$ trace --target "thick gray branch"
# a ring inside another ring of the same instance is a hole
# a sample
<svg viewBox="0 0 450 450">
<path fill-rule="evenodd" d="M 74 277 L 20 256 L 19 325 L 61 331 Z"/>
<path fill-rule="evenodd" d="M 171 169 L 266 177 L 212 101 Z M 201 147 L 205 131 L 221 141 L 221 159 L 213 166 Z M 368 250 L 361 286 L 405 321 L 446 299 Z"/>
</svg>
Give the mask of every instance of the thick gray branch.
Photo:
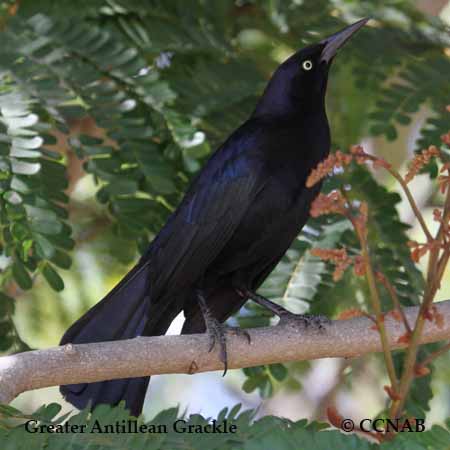
<svg viewBox="0 0 450 450">
<path fill-rule="evenodd" d="M 223 369 L 216 350 L 208 354 L 208 337 L 204 335 L 186 335 L 180 336 L 142 337 L 129 340 L 66 346 L 28 352 L 0 358 L 0 402 L 7 403 L 25 391 L 56 385 L 159 374 L 178 373 L 193 373 Z M 248 330 L 252 341 L 250 345 L 242 336 L 228 335 L 229 368 L 240 368 L 272 363 L 334 357 L 355 357 L 381 350 L 380 338 L 371 321 L 364 316 L 348 320 L 334 321 L 321 332 L 311 327 L 277 326 Z M 450 339 L 450 300 L 435 304 L 434 320 L 427 320 L 420 343 L 426 343 Z M 402 323 L 388 314 L 385 321 L 392 349 L 406 347 L 398 340 L 405 332 Z M 404 309 L 409 323 L 413 326 L 418 310 L 417 306 Z"/>
</svg>

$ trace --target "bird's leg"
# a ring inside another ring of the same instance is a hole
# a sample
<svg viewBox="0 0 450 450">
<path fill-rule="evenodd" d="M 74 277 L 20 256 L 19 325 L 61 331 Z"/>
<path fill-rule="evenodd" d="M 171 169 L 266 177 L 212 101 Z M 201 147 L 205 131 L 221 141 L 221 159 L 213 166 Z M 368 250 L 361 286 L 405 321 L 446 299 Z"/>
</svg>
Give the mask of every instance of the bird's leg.
<svg viewBox="0 0 450 450">
<path fill-rule="evenodd" d="M 319 315 L 315 316 L 307 314 L 296 314 L 289 311 L 268 299 L 248 289 L 238 289 L 240 294 L 252 300 L 261 306 L 269 310 L 280 318 L 279 324 L 282 325 L 288 323 L 299 323 L 305 326 L 313 325 L 322 331 L 323 327 L 331 322 L 327 317 Z"/>
<path fill-rule="evenodd" d="M 229 332 L 246 337 L 250 345 L 251 339 L 248 332 L 238 327 L 233 327 L 223 324 L 212 315 L 210 310 L 207 305 L 206 300 L 201 290 L 197 290 L 197 300 L 204 320 L 210 343 L 209 352 L 211 352 L 215 346 L 217 341 L 220 348 L 219 358 L 224 365 L 224 370 L 223 375 L 224 377 L 228 369 L 227 350 L 227 345 L 226 333 Z"/>
</svg>

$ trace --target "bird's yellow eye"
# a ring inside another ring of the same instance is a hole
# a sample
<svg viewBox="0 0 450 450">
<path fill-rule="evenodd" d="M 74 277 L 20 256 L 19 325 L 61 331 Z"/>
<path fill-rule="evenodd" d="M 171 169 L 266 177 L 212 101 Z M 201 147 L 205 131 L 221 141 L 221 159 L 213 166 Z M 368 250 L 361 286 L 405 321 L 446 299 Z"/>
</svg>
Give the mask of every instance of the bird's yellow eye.
<svg viewBox="0 0 450 450">
<path fill-rule="evenodd" d="M 304 60 L 302 64 L 302 68 L 307 71 L 311 70 L 313 66 L 313 64 L 311 60 Z"/>
</svg>

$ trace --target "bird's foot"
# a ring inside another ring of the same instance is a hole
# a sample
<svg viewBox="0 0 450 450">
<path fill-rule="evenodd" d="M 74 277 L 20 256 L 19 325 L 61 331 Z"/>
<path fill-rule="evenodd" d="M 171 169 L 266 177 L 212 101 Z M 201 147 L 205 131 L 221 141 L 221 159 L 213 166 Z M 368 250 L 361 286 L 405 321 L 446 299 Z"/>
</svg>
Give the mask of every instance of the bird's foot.
<svg viewBox="0 0 450 450">
<path fill-rule="evenodd" d="M 209 338 L 209 352 L 211 352 L 218 343 L 219 349 L 219 359 L 224 365 L 224 370 L 223 375 L 224 377 L 228 369 L 227 340 L 227 333 L 229 333 L 245 337 L 249 344 L 252 342 L 248 332 L 238 327 L 234 327 L 223 324 L 213 317 L 208 317 L 206 321 L 206 327 Z"/>
<path fill-rule="evenodd" d="M 212 351 L 217 343 L 219 346 L 219 357 L 224 366 L 224 371 L 223 375 L 224 377 L 228 369 L 227 346 L 227 340 L 226 336 L 227 332 L 240 336 L 244 336 L 250 345 L 251 339 L 248 332 L 238 327 L 231 327 L 220 322 L 212 315 L 207 304 L 204 296 L 202 290 L 198 289 L 197 292 L 197 298 L 200 309 L 202 313 L 207 333 L 209 337 L 209 352 Z"/>
<path fill-rule="evenodd" d="M 280 318 L 279 325 L 290 325 L 306 327 L 313 326 L 319 331 L 323 331 L 326 325 L 330 324 L 331 322 L 327 317 L 319 315 L 315 316 L 307 314 L 296 314 L 287 310 L 281 306 L 266 298 L 248 289 L 243 288 L 236 291 L 243 297 L 247 297 L 251 299 L 261 306 L 269 310 Z"/>
<path fill-rule="evenodd" d="M 299 314 L 295 314 L 287 311 L 279 314 L 280 320 L 278 324 L 282 326 L 289 325 L 300 326 L 305 328 L 312 327 L 319 331 L 324 331 L 327 325 L 331 324 L 331 320 L 325 316 L 321 315 Z"/>
</svg>

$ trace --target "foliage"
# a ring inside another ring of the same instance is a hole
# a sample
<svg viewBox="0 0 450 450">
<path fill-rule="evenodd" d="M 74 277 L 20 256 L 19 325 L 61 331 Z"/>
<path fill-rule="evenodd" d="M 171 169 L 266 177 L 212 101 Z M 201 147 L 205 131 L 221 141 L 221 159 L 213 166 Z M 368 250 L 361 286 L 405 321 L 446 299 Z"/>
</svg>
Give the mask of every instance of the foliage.
<svg viewBox="0 0 450 450">
<path fill-rule="evenodd" d="M 84 432 L 27 433 L 24 423 L 30 420 L 35 425 L 53 426 L 54 431 L 68 416 L 58 416 L 62 406 L 54 403 L 42 407 L 31 415 L 26 415 L 8 406 L 0 406 L 0 411 L 3 417 L 0 421 L 0 436 L 3 450 L 39 449 L 44 447 L 49 449 L 80 449 L 89 447 L 91 449 L 139 449 L 143 448 L 155 450 L 172 449 L 240 449 L 251 450 L 265 448 L 271 448 L 279 450 L 292 450 L 300 448 L 322 450 L 333 448 L 342 449 L 367 450 L 379 448 L 377 445 L 355 435 L 346 435 L 336 430 L 330 430 L 326 424 L 302 420 L 295 422 L 271 416 L 255 419 L 255 411 L 249 410 L 241 411 L 241 406 L 237 405 L 230 410 L 224 408 L 215 419 L 217 426 L 237 427 L 235 432 L 209 434 L 199 431 L 212 423 L 212 419 L 203 417 L 198 414 L 188 416 L 180 415 L 177 409 L 162 410 L 156 417 L 149 421 L 134 418 L 120 405 L 114 408 L 104 405 L 97 408 L 90 414 L 86 409 L 70 417 L 66 425 L 69 430 L 81 430 L 84 424 Z M 386 442 L 380 447 L 384 450 L 410 448 L 417 450 L 442 450 L 450 441 L 450 433 L 447 428 L 435 426 L 423 432 L 404 432 L 393 442 Z M 129 427 L 139 428 L 144 425 L 153 432 L 128 433 L 120 431 Z M 112 433 L 99 432 L 109 425 L 116 429 L 116 423 L 118 432 Z M 182 421 L 176 426 L 178 430 L 192 430 L 192 432 L 176 432 L 173 427 L 177 420 Z M 136 421 L 136 425 L 127 425 Z"/>
</svg>

